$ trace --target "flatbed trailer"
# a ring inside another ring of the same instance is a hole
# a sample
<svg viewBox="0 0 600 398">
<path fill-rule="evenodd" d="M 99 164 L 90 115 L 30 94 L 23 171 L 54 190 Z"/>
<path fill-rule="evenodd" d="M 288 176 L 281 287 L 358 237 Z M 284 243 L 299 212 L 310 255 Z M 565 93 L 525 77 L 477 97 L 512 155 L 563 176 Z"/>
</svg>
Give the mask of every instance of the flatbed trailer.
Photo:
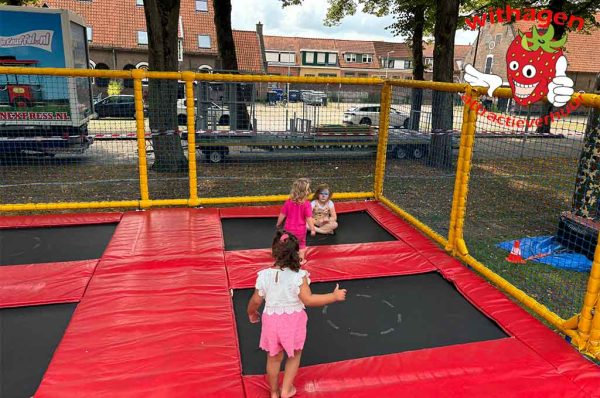
<svg viewBox="0 0 600 398">
<path fill-rule="evenodd" d="M 297 151 L 301 152 L 336 151 L 376 150 L 378 143 L 378 134 L 372 129 L 361 131 L 351 131 L 340 129 L 316 129 L 311 133 L 276 131 L 263 131 L 259 132 L 247 131 L 196 131 L 196 147 L 211 163 L 220 163 L 228 156 L 232 147 L 246 147 L 252 149 L 260 149 L 266 152 L 288 152 Z M 408 158 L 419 159 L 425 157 L 428 151 L 432 135 L 405 129 L 389 129 L 387 150 L 388 155 L 398 159 Z M 452 144 L 454 148 L 458 147 L 458 141 L 453 138 Z M 187 133 L 183 132 L 182 139 L 187 140 Z"/>
</svg>

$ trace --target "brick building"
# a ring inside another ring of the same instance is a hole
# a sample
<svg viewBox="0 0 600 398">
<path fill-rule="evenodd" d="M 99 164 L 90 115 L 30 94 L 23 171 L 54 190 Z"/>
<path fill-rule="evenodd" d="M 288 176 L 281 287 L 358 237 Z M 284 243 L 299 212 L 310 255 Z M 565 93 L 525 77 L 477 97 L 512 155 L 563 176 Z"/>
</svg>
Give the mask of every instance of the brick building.
<svg viewBox="0 0 600 398">
<path fill-rule="evenodd" d="M 412 64 L 410 50 L 405 43 L 383 42 L 379 41 L 328 39 L 264 35 L 267 72 L 271 74 L 298 76 L 336 77 L 366 77 L 375 76 L 395 78 L 410 78 L 412 71 Z"/>
<path fill-rule="evenodd" d="M 518 31 L 525 32 L 532 30 L 533 22 L 525 21 L 517 21 L 512 24 L 487 24 L 480 30 L 477 48 L 474 44 L 466 56 L 466 63 L 470 63 L 478 70 L 487 73 L 492 73 L 502 77 L 503 81 L 507 81 L 506 68 L 506 52 L 510 43 L 518 36 Z M 576 91 L 582 90 L 588 92 L 593 91 L 595 80 L 600 68 L 600 29 L 595 29 L 589 34 L 574 31 L 569 33 L 564 49 L 568 62 L 567 75 L 573 79 Z M 596 21 L 600 22 L 600 12 L 596 16 Z M 475 62 L 473 59 L 476 53 Z"/>
</svg>

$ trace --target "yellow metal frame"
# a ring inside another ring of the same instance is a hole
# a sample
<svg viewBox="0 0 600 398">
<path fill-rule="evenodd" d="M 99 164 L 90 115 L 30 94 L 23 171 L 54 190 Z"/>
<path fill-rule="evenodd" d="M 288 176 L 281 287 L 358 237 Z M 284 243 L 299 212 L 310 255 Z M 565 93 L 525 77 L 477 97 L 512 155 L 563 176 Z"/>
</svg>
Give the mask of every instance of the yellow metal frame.
<svg viewBox="0 0 600 398">
<path fill-rule="evenodd" d="M 119 208 L 150 208 L 158 206 L 199 206 L 206 205 L 280 202 L 286 199 L 288 195 L 274 195 L 206 198 L 198 194 L 195 134 L 188 134 L 189 198 L 182 198 L 155 200 L 150 198 L 148 186 L 148 173 L 142 95 L 142 79 L 175 79 L 184 81 L 188 115 L 187 128 L 190 133 L 195 130 L 193 81 L 310 83 L 381 86 L 381 108 L 375 173 L 372 192 L 354 192 L 336 193 L 337 199 L 377 199 L 448 251 L 515 298 L 547 322 L 571 338 L 576 348 L 600 360 L 600 245 L 596 247 L 595 255 L 581 313 L 567 320 L 563 319 L 469 255 L 468 249 L 463 236 L 469 180 L 475 135 L 476 111 L 465 104 L 463 111 L 463 119 L 448 237 L 443 237 L 385 197 L 383 192 L 387 149 L 390 107 L 393 87 L 418 88 L 459 93 L 463 92 L 476 101 L 478 96 L 486 92 L 486 88 L 473 88 L 465 84 L 373 78 L 308 77 L 256 75 L 210 74 L 187 72 L 156 72 L 140 70 L 123 71 L 49 68 L 24 68 L 0 67 L 0 74 L 19 74 L 120 79 L 133 79 L 136 115 L 136 132 L 139 161 L 140 199 L 119 201 L 0 204 L 0 213 L 48 210 Z M 582 105 L 600 109 L 600 96 L 592 94 L 577 94 Z M 498 97 L 511 97 L 510 89 L 500 88 L 493 94 Z"/>
</svg>

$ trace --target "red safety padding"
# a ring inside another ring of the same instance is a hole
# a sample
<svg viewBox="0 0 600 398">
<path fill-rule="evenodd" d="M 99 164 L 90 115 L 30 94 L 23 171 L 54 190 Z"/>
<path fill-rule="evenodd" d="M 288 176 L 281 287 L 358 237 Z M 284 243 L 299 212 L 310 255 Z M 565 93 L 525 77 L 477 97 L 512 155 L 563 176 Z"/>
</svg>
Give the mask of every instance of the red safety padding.
<svg viewBox="0 0 600 398">
<path fill-rule="evenodd" d="M 172 208 L 138 212 L 128 212 L 124 214 L 103 256 L 103 269 L 131 262 L 138 262 L 142 258 L 152 258 L 161 261 L 182 258 L 201 258 L 206 261 L 211 258 L 215 261 L 222 263 L 224 245 L 218 209 L 198 209 Z"/>
<path fill-rule="evenodd" d="M 307 251 L 307 263 L 302 267 L 310 272 L 312 281 L 316 282 L 402 275 L 436 271 L 436 267 L 424 257 L 402 241 L 376 242 L 365 244 L 352 244 L 309 247 Z M 252 249 L 254 250 L 226 251 L 225 258 L 231 287 L 235 289 L 254 287 L 257 271 L 273 266 L 270 249 Z"/>
<path fill-rule="evenodd" d="M 138 264 L 131 263 L 125 268 L 95 275 L 82 299 L 37 391 L 36 397 L 195 397 L 244 397 L 240 361 L 225 268 L 221 266 L 200 266 L 200 259 L 179 259 L 163 262 L 160 268 L 152 267 L 152 261 L 139 260 Z"/>
<path fill-rule="evenodd" d="M 72 214 L 60 214 L 24 216 L 8 216 L 0 217 L 0 229 L 7 228 L 24 228 L 47 227 L 55 227 L 77 225 L 113 223 L 118 223 L 121 219 L 122 213 L 74 213 Z"/>
<path fill-rule="evenodd" d="M 297 398 L 314 397 L 347 397 L 360 398 L 383 397 L 480 397 L 484 398 L 533 397 L 547 398 L 586 397 L 595 396 L 583 393 L 578 386 L 559 374 L 554 367 L 544 361 L 518 340 L 509 338 L 499 340 L 427 349 L 311 366 L 301 368 L 295 380 L 295 385 L 298 391 Z M 267 396 L 269 390 L 264 376 L 244 376 L 244 384 L 247 397 Z"/>
<path fill-rule="evenodd" d="M 553 365 L 557 371 L 579 386 L 589 396 L 600 396 L 600 368 L 587 360 L 559 335 L 544 325 L 489 284 L 464 266 L 457 260 L 440 251 L 438 255 L 434 254 L 430 256 L 445 277 L 453 282 L 457 288 L 469 301 L 494 320 L 510 334 L 527 346 L 543 360 Z"/>
<path fill-rule="evenodd" d="M 54 263 L 7 266 L 0 267 L 0 308 L 74 302 L 78 302 L 81 298 L 98 262 L 94 260 L 88 260 Z"/>
</svg>

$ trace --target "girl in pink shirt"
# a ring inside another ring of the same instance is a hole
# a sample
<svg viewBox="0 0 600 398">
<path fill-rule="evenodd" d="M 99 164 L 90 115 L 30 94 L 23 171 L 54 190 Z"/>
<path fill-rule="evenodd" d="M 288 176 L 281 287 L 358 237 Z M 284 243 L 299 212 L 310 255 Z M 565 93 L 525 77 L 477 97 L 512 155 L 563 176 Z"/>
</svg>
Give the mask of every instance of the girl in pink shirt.
<svg viewBox="0 0 600 398">
<path fill-rule="evenodd" d="M 292 233 L 298 240 L 300 249 L 299 253 L 301 263 L 305 263 L 306 243 L 306 227 L 308 224 L 311 236 L 315 236 L 316 232 L 312 215 L 312 209 L 310 203 L 307 199 L 310 194 L 310 181 L 306 178 L 299 178 L 293 183 L 289 198 L 284 204 L 277 221 L 276 227 L 280 228 L 285 218 L 284 229 Z"/>
</svg>

